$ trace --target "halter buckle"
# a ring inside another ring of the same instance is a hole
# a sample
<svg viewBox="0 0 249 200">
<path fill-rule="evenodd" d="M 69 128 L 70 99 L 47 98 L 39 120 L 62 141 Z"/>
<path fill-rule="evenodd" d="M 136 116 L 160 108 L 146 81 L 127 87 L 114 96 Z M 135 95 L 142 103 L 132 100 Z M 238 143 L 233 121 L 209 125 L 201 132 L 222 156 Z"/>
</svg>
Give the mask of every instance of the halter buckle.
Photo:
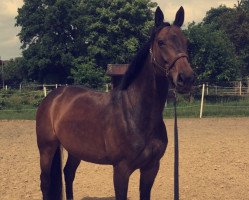
<svg viewBox="0 0 249 200">
<path fill-rule="evenodd" d="M 171 69 L 167 68 L 166 67 L 165 72 L 166 78 L 169 74 L 170 70 Z"/>
</svg>

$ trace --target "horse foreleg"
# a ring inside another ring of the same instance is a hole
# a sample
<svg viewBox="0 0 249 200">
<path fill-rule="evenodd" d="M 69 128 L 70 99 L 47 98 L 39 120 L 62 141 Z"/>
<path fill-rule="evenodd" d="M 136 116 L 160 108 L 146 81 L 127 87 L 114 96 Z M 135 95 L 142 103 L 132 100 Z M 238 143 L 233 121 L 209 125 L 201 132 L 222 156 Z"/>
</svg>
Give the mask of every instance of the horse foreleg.
<svg viewBox="0 0 249 200">
<path fill-rule="evenodd" d="M 115 194 L 116 200 L 127 200 L 127 195 L 129 179 L 130 176 L 133 171 L 129 169 L 129 167 L 124 162 L 120 162 L 118 165 L 114 166 L 114 184 Z"/>
<path fill-rule="evenodd" d="M 72 156 L 73 155 L 68 154 L 68 158 L 66 164 L 66 166 L 64 168 L 65 181 L 66 187 L 66 194 L 67 200 L 73 200 L 73 183 L 75 176 L 76 171 L 78 166 L 79 166 L 80 162 L 80 160 Z"/>
<path fill-rule="evenodd" d="M 149 166 L 145 168 L 141 168 L 140 171 L 140 200 L 150 200 L 151 189 L 153 185 L 155 179 L 159 169 L 159 162 L 157 162 L 152 165 L 149 165 Z"/>
</svg>

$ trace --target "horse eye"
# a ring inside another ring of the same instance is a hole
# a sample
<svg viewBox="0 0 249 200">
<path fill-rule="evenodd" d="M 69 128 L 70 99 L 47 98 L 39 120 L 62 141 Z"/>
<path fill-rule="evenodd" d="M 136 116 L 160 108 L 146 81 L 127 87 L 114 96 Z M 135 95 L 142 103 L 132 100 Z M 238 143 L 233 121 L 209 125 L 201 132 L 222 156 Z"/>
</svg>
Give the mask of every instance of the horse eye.
<svg viewBox="0 0 249 200">
<path fill-rule="evenodd" d="M 164 45 L 164 41 L 163 40 L 159 40 L 158 42 L 158 46 L 161 47 Z"/>
</svg>

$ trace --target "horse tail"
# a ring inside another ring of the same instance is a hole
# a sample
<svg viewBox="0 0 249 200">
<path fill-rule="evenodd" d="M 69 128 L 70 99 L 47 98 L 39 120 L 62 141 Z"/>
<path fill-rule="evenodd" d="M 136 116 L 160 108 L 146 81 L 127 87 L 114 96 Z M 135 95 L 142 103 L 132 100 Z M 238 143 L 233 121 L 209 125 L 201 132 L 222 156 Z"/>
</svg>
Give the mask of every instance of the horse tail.
<svg viewBox="0 0 249 200">
<path fill-rule="evenodd" d="M 50 177 L 51 179 L 49 191 L 49 199 L 54 200 L 62 200 L 63 196 L 62 185 L 62 150 L 60 146 L 58 146 L 54 155 L 51 168 Z"/>
</svg>

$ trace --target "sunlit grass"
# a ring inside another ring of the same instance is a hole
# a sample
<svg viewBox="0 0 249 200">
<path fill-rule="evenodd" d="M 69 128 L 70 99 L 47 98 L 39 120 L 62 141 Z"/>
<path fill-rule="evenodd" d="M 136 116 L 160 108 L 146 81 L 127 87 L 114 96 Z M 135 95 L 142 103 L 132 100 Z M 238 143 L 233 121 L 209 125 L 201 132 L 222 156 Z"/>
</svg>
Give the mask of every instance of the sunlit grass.
<svg viewBox="0 0 249 200">
<path fill-rule="evenodd" d="M 203 113 L 203 117 L 245 117 L 249 116 L 249 97 L 243 97 L 239 99 L 233 99 L 225 98 L 225 100 L 221 98 L 220 101 L 206 100 L 204 102 Z M 200 101 L 194 101 L 193 103 L 189 103 L 183 102 L 180 101 L 177 106 L 177 113 L 179 117 L 199 117 L 200 115 Z M 172 118 L 174 116 L 173 109 L 173 104 L 169 103 L 167 107 L 165 108 L 164 113 L 164 117 L 168 118 Z"/>
</svg>

